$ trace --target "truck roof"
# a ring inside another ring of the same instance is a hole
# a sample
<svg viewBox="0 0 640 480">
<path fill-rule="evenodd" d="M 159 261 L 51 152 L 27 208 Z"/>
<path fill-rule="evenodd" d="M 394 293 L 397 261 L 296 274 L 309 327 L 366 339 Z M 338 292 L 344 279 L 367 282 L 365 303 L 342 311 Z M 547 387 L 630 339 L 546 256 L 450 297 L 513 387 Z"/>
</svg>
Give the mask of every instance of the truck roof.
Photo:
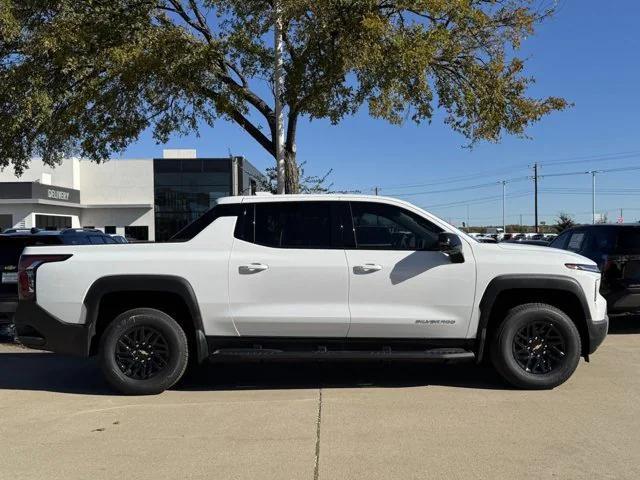
<svg viewBox="0 0 640 480">
<path fill-rule="evenodd" d="M 304 201 L 373 201 L 400 204 L 416 208 L 416 206 L 408 202 L 396 198 L 383 196 L 360 194 L 293 194 L 275 195 L 262 193 L 261 195 L 235 196 L 222 197 L 217 200 L 219 204 L 224 204 L 262 202 Z"/>
</svg>

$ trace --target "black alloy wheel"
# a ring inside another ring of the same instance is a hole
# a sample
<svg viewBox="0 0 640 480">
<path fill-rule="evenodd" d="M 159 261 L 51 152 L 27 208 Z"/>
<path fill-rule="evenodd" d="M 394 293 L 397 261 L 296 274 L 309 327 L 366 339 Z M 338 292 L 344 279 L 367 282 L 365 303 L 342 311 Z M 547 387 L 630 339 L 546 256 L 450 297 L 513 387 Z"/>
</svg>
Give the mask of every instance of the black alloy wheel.
<svg viewBox="0 0 640 480">
<path fill-rule="evenodd" d="M 142 395 L 157 394 L 173 386 L 183 375 L 187 367 L 189 356 L 188 341 L 184 330 L 173 318 L 163 311 L 151 308 L 135 308 L 122 313 L 109 323 L 101 336 L 98 355 L 102 371 L 108 384 L 117 391 L 128 395 Z"/>
<path fill-rule="evenodd" d="M 170 357 L 170 350 L 168 342 L 161 332 L 150 326 L 141 325 L 132 327 L 121 335 L 116 345 L 115 352 L 115 359 L 118 366 L 123 373 L 130 378 L 138 380 L 147 380 L 153 377 L 167 367 Z"/>
<path fill-rule="evenodd" d="M 493 365 L 501 376 L 514 387 L 526 389 L 551 389 L 564 383 L 573 373 L 578 365 L 582 351 L 581 338 L 575 323 L 566 313 L 555 306 L 543 303 L 533 302 L 519 305 L 510 309 L 501 323 L 496 329 L 492 336 L 490 351 Z"/>
<path fill-rule="evenodd" d="M 513 354 L 516 361 L 520 367 L 528 373 L 537 374 L 548 374 L 556 369 L 561 367 L 566 357 L 566 349 L 565 340 L 552 321 L 532 321 L 518 330 L 513 340 Z"/>
</svg>

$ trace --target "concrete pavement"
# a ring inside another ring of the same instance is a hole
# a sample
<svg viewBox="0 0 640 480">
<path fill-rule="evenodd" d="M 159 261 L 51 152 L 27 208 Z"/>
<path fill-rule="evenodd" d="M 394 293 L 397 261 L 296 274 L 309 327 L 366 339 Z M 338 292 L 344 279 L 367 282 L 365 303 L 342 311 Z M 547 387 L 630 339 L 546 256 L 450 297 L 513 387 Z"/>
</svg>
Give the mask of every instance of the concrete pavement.
<svg viewBox="0 0 640 480">
<path fill-rule="evenodd" d="M 477 478 L 640 479 L 640 320 L 614 322 L 610 335 L 588 365 L 583 361 L 567 384 L 549 392 L 523 392 L 507 388 L 492 370 L 471 365 L 431 366 L 412 363 L 291 363 L 212 365 L 169 392 L 153 397 L 128 397 L 113 395 L 104 384 L 94 362 L 0 345 L 0 479 L 100 479 L 123 478 L 148 479 L 374 479 Z"/>
</svg>

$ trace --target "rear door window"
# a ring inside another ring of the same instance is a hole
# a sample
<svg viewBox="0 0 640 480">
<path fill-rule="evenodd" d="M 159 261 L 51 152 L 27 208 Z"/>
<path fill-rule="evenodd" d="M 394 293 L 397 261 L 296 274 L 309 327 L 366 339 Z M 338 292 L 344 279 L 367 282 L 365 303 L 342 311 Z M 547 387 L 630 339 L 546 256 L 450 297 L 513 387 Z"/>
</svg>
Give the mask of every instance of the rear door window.
<svg viewBox="0 0 640 480">
<path fill-rule="evenodd" d="M 586 256 L 598 262 L 601 259 L 603 254 L 610 254 L 614 250 L 617 237 L 617 230 L 615 227 L 601 226 L 596 226 L 588 230 L 587 244 L 584 250 Z"/>
<path fill-rule="evenodd" d="M 580 252 L 583 246 L 585 239 L 585 230 L 576 230 L 570 234 L 566 248 L 568 250 L 575 252 Z"/>
<path fill-rule="evenodd" d="M 337 202 L 318 202 L 304 201 L 302 202 L 268 202 L 255 204 L 254 230 L 253 235 L 254 243 L 265 246 L 276 248 L 327 249 L 340 247 L 337 233 L 332 214 L 332 204 Z"/>
</svg>

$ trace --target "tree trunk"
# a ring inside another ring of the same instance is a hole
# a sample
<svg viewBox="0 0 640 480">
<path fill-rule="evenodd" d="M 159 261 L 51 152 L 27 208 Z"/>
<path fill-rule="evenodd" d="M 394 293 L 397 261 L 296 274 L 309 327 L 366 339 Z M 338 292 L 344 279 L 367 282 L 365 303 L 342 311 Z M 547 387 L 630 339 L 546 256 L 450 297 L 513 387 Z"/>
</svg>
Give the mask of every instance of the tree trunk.
<svg viewBox="0 0 640 480">
<path fill-rule="evenodd" d="M 290 150 L 288 148 L 285 152 L 285 193 L 292 194 L 299 193 L 300 187 L 299 171 L 296 159 L 296 154 L 295 149 Z"/>
<path fill-rule="evenodd" d="M 291 108 L 288 115 L 287 128 L 285 147 L 285 193 L 291 194 L 300 193 L 300 185 L 299 170 L 296 159 L 297 148 L 296 147 L 296 137 L 298 114 L 297 110 L 295 108 Z"/>
</svg>

